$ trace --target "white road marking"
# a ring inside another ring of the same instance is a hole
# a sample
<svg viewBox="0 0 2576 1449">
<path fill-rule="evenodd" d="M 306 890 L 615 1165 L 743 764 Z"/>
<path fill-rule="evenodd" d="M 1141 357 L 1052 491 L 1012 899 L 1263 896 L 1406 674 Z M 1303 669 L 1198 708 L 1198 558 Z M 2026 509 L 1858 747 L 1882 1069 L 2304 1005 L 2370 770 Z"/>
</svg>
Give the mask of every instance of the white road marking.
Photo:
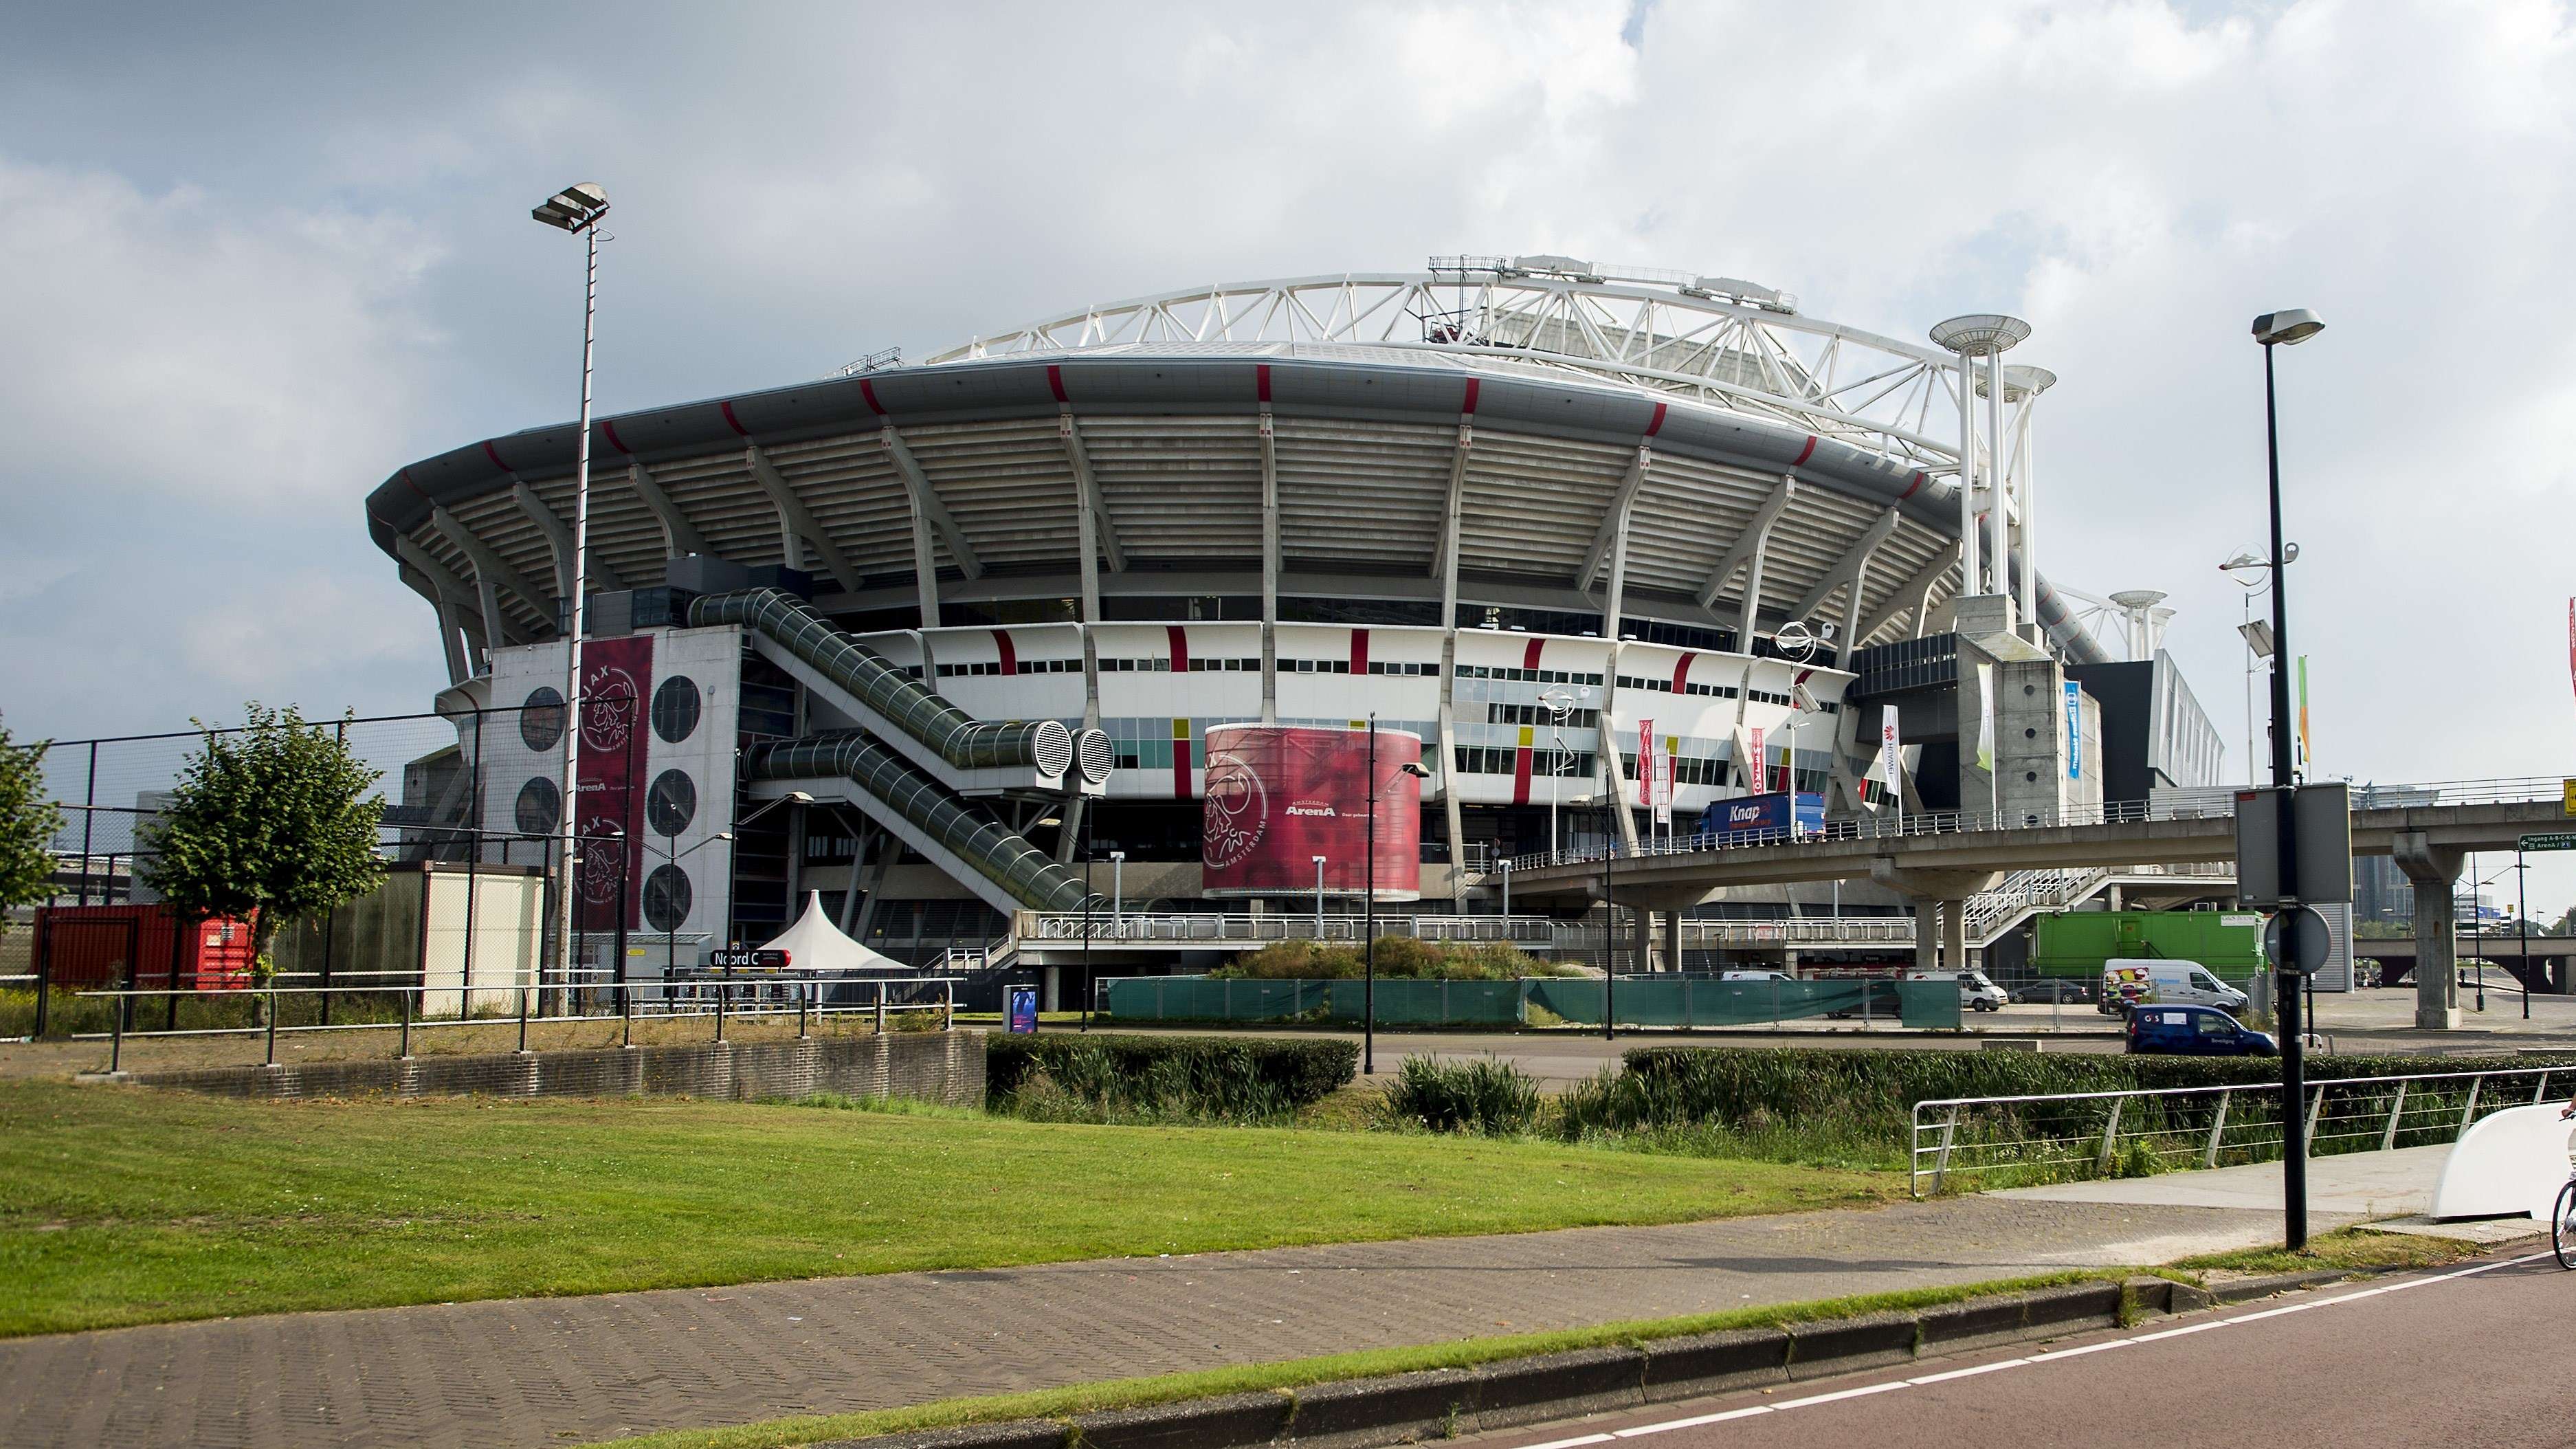
<svg viewBox="0 0 2576 1449">
<path fill-rule="evenodd" d="M 2552 1257 L 2550 1253 L 2537 1253 L 2278 1308 L 2003 1361 L 1766 1404 L 1760 1404 L 1577 1437 L 1519 1446 L 1514 1449 L 1570 1449 L 1754 1417 L 1800 1408 L 1946 1382 L 2009 1369 L 2040 1364 L 2179 1337 L 2458 1279 Z"/>
</svg>

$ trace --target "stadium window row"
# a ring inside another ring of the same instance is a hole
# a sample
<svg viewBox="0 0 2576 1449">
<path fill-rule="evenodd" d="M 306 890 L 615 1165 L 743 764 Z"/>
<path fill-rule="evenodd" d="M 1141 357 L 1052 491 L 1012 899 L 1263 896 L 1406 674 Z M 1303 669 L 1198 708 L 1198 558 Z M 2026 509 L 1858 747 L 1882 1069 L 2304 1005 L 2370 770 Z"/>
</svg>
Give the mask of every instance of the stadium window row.
<svg viewBox="0 0 2576 1449">
<path fill-rule="evenodd" d="M 1461 664 L 1456 667 L 1457 677 L 1464 679 L 1490 679 L 1502 681 L 1553 684 L 1574 684 L 1600 686 L 1603 675 L 1595 673 L 1513 667 L 1493 667 Z"/>
</svg>

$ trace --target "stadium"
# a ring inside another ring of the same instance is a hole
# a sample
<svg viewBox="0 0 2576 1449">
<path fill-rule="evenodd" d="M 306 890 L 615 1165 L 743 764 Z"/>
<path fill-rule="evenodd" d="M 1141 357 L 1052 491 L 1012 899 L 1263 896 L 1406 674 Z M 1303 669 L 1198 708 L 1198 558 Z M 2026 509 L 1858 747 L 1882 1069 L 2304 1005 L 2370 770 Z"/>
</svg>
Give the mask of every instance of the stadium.
<svg viewBox="0 0 2576 1449">
<path fill-rule="evenodd" d="M 583 930 L 641 931 L 680 950 L 770 937 L 816 892 L 849 932 L 893 954 L 1002 935 L 1021 911 L 1306 912 L 1375 884 L 1384 911 L 1491 912 L 1500 861 L 1616 831 L 1631 843 L 1718 800 L 1791 788 L 1836 813 L 2115 799 L 2220 779 L 2218 739 L 2155 640 L 2154 594 L 2103 600 L 2052 585 L 2038 570 L 2037 416 L 2052 375 L 2001 359 L 2029 330 L 2010 317 L 1955 317 L 1918 344 L 1808 317 L 1782 292 L 1737 279 L 1498 255 L 1434 258 L 1424 272 L 1316 277 L 1194 289 L 1069 311 L 907 364 L 884 355 L 810 382 L 608 417 L 592 426 L 580 770 Z M 400 469 L 367 499 L 370 535 L 435 614 L 459 745 L 410 771 L 406 821 L 543 835 L 558 828 L 579 425 L 559 424 L 469 443 Z M 2050 773 L 2005 776 L 1990 759 L 1996 708 L 1967 662 L 2004 654 L 2068 682 Z"/>
</svg>

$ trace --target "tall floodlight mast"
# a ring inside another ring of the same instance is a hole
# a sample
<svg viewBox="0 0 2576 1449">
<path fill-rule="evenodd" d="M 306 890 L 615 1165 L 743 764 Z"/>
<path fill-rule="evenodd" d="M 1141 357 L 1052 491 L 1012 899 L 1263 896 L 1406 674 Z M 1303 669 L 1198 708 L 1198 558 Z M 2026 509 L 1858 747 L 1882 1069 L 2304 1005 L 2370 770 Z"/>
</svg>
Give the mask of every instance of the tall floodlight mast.
<svg viewBox="0 0 2576 1449">
<path fill-rule="evenodd" d="M 566 651 L 564 746 L 561 781 L 557 964 L 559 981 L 568 987 L 572 980 L 577 891 L 575 881 L 578 824 L 577 767 L 582 718 L 579 670 L 580 641 L 585 625 L 584 599 L 588 581 L 589 466 L 598 258 L 599 224 L 610 208 L 602 188 L 594 183 L 579 183 L 563 189 L 531 211 L 535 220 L 585 238 L 585 300 L 570 597 L 560 601 Z"/>
</svg>

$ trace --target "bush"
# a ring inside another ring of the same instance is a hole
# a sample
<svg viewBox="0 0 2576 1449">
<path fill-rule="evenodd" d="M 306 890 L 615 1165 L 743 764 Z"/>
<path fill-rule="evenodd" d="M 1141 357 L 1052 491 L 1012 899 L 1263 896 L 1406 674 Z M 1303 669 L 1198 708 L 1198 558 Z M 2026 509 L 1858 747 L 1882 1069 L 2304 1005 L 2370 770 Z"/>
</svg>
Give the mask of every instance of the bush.
<svg viewBox="0 0 2576 1449">
<path fill-rule="evenodd" d="M 1447 944 L 1388 934 L 1376 939 L 1375 972 L 1381 979 L 1496 980 L 1580 974 L 1575 968 L 1546 963 L 1506 943 Z M 1359 979 L 1368 966 L 1358 945 L 1292 940 L 1277 942 L 1242 956 L 1231 966 L 1208 973 L 1211 979 Z"/>
<path fill-rule="evenodd" d="M 1536 1082 L 1513 1063 L 1492 1059 L 1445 1063 L 1419 1056 L 1406 1058 L 1397 1077 L 1384 1093 L 1382 1110 L 1395 1124 L 1445 1132 L 1471 1131 L 1490 1136 L 1516 1135 L 1531 1130 L 1539 1120 L 1543 1102 Z"/>
<path fill-rule="evenodd" d="M 1910 1140 L 1913 1107 L 1918 1101 L 2265 1083 L 2279 1078 L 2276 1060 L 1892 1050 L 1656 1048 L 1627 1051 L 1622 1070 L 1579 1085 L 1563 1098 L 1559 1129 L 1570 1140 L 1624 1138 L 1673 1144 L 1774 1138 L 1842 1158 L 1878 1156 L 1900 1163 Z M 2418 1056 L 2338 1056 L 2310 1061 L 2310 1078 L 2362 1078 L 2531 1067 L 2521 1058 L 2426 1058 Z M 2031 1104 L 2012 1118 L 2017 1134 L 2037 1138 L 2100 1132 L 2101 1103 Z M 2204 1131 L 2214 1103 L 2204 1099 L 2150 1100 L 2132 1108 L 2126 1131 Z M 2328 1112 L 2357 1119 L 2386 1110 L 2394 1090 L 2345 1088 L 2329 1101 Z M 2270 1103 L 2240 1099 L 2232 1106 L 2230 1121 L 2251 1128 L 2278 1115 Z M 2432 1121 L 2435 1100 L 2464 1105 L 2466 1091 L 2420 1090 L 2408 1103 L 2423 1102 Z M 2319 1140 L 2321 1154 L 2358 1145 Z"/>
<path fill-rule="evenodd" d="M 1052 1120 L 1273 1121 L 1319 1100 L 1354 1079 L 1359 1047 L 1343 1040 L 1253 1039 L 1055 1033 L 986 1036 L 988 1099 L 996 1109 Z"/>
</svg>

